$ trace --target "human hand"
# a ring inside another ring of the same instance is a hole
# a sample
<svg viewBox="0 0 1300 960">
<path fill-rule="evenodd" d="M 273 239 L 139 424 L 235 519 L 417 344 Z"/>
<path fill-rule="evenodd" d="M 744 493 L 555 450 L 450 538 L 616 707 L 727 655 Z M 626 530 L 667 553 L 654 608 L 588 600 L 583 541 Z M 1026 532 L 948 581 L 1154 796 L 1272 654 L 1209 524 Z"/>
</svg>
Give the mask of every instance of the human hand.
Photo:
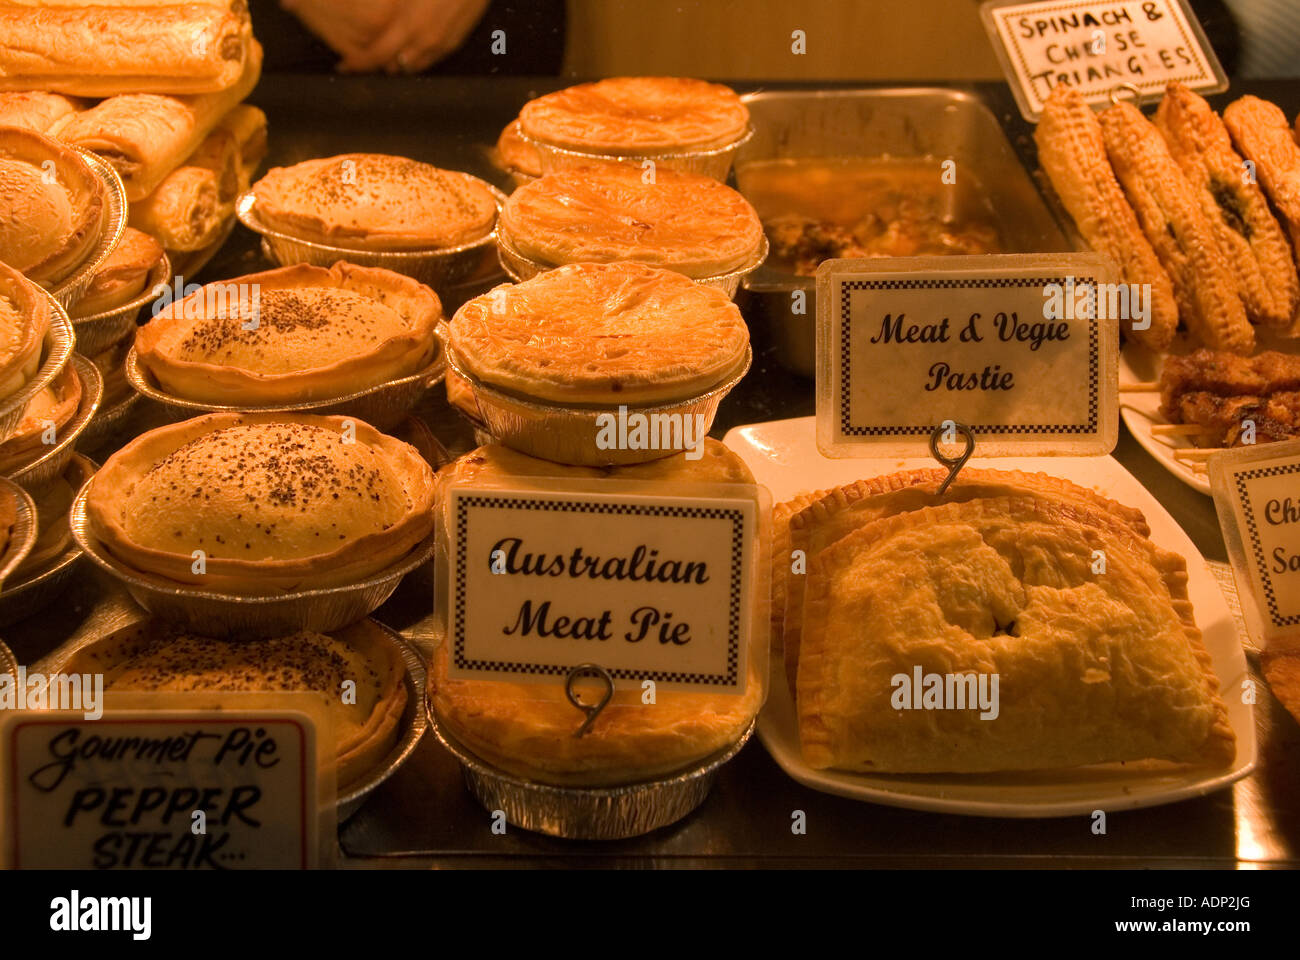
<svg viewBox="0 0 1300 960">
<path fill-rule="evenodd" d="M 390 73 L 422 71 L 458 48 L 482 17 L 488 5 L 488 0 L 366 0 L 282 0 L 285 6 L 342 56 L 338 68 L 349 73 L 383 69 Z"/>
<path fill-rule="evenodd" d="M 401 0 L 288 0 L 280 0 L 282 8 L 297 17 L 305 27 L 337 53 L 345 61 L 360 54 L 371 46 L 397 17 L 402 6 Z"/>
</svg>

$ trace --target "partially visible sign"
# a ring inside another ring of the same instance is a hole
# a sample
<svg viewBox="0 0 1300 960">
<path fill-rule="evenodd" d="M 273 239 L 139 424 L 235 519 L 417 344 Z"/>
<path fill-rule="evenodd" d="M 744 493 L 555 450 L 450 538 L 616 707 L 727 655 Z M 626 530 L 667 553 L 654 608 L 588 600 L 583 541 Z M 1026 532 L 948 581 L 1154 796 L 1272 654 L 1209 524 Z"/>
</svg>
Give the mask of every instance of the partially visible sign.
<svg viewBox="0 0 1300 960">
<path fill-rule="evenodd" d="M 463 485 L 450 487 L 447 510 L 449 675 L 453 677 L 521 682 L 557 682 L 578 664 L 595 663 L 604 668 L 621 688 L 638 687 L 648 679 L 667 689 L 744 694 L 748 681 L 755 577 L 759 575 L 758 546 L 759 502 L 754 488 L 710 486 L 718 494 L 684 495 L 608 492 L 616 483 L 552 486 L 538 480 L 539 487 L 502 489 Z"/>
<path fill-rule="evenodd" d="M 1176 81 L 1204 93 L 1227 89 L 1227 78 L 1196 19 L 1183 0 L 1051 0 L 1027 3 L 1014 0 L 992 0 L 981 5 L 981 15 L 1023 116 L 1036 122 L 1053 87 L 1061 83 L 1077 88 L 1088 103 L 1108 102 L 1111 92 L 1124 85 L 1132 85 L 1144 96 L 1161 94 L 1168 82 Z"/>
<path fill-rule="evenodd" d="M 1212 490 L 1248 630 L 1258 645 L 1279 652 L 1300 652 L 1300 440 L 1245 446 L 1214 455 L 1207 464 Z"/>
<path fill-rule="evenodd" d="M 259 708 L 255 710 L 108 710 L 98 720 L 70 711 L 13 710 L 0 714 L 0 786 L 3 803 L 4 863 L 12 868 L 143 869 L 311 868 L 321 864 L 322 798 L 318 792 L 319 763 L 316 720 L 308 710 Z"/>
<path fill-rule="evenodd" d="M 966 423 L 977 438 L 977 456 L 1106 454 L 1115 446 L 1118 430 L 1118 319 L 1139 316 L 1150 308 L 1149 291 L 1138 285 L 1117 284 L 1113 263 L 1097 254 L 1060 254 L 832 260 L 822 264 L 817 273 L 817 414 L 818 446 L 826 456 L 925 456 L 932 432 L 947 421 Z"/>
</svg>

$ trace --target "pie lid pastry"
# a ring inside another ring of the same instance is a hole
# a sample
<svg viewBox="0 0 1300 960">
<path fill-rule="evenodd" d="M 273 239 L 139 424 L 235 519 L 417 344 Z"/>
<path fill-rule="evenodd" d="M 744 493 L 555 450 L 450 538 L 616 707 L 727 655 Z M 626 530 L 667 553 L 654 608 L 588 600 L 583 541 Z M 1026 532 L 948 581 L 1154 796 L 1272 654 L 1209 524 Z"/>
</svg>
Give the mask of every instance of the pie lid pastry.
<svg viewBox="0 0 1300 960">
<path fill-rule="evenodd" d="M 111 633 L 76 650 L 58 667 L 62 672 L 103 674 L 105 692 L 192 692 L 197 694 L 265 692 L 321 692 L 332 723 L 338 759 L 337 780 L 340 789 L 366 774 L 388 754 L 397 739 L 399 723 L 406 704 L 405 667 L 399 651 L 378 624 L 366 619 L 328 635 L 308 631 L 274 638 L 218 638 L 202 636 L 151 619 Z M 347 704 L 339 694 L 345 681 L 355 682 L 355 701 Z M 229 700 L 231 708 L 239 706 L 236 699 Z"/>
<path fill-rule="evenodd" d="M 1210 660 L 1193 620 L 1184 561 L 1087 506 L 1025 497 L 1002 497 L 929 507 L 871 522 L 809 561 L 803 649 L 799 661 L 797 711 L 804 758 L 813 767 L 868 772 L 977 772 L 1040 769 L 1147 759 L 1216 766 L 1232 763 L 1236 744 Z M 983 720 L 979 709 L 895 709 L 896 675 L 913 676 L 918 667 L 923 674 L 999 676 L 998 716 Z M 1106 572 L 1093 573 L 1095 550 L 1105 551 Z"/>
<path fill-rule="evenodd" d="M 943 469 L 913 470 L 861 480 L 823 493 L 774 513 L 778 539 L 787 550 L 799 550 L 809 559 L 850 533 L 875 520 L 938 504 L 1010 496 L 1031 496 L 1044 500 L 1072 503 L 1100 511 L 1103 516 L 1145 538 L 1150 532 L 1142 512 L 1063 479 L 1045 474 L 966 467 L 940 496 L 939 491 L 949 473 Z M 788 574 L 789 564 L 781 563 L 774 567 L 773 592 L 780 600 L 783 619 L 778 629 L 790 688 L 794 689 L 801 644 L 802 608 L 807 578 Z"/>
<path fill-rule="evenodd" d="M 503 285 L 463 305 L 450 324 L 450 348 L 470 375 L 496 388 L 524 397 L 566 404 L 642 404 L 678 400 L 708 391 L 746 360 L 749 333 L 739 310 L 722 291 L 696 284 L 680 274 L 634 263 L 567 265 L 516 285 Z"/>
<path fill-rule="evenodd" d="M 95 273 L 69 313 L 74 319 L 104 312 L 124 304 L 143 293 L 151 273 L 166 254 L 162 245 L 150 235 L 126 226 L 120 242 Z"/>
<path fill-rule="evenodd" d="M 549 266 L 581 262 L 637 261 L 672 270 L 696 279 L 727 273 L 752 263 L 761 253 L 764 243 L 763 227 L 755 210 L 738 192 L 711 177 L 662 169 L 648 182 L 644 170 L 632 165 L 604 163 L 574 167 L 548 174 L 514 191 L 502 210 L 500 238 L 524 256 Z"/>
<path fill-rule="evenodd" d="M 17 270 L 0 261 L 0 400 L 12 396 L 31 381 L 40 368 L 43 341 L 51 323 L 51 307 L 47 296 L 32 284 Z"/>
<path fill-rule="evenodd" d="M 27 404 L 17 428 L 9 439 L 0 444 L 0 472 L 11 473 L 49 448 L 46 442 L 47 431 L 53 428 L 56 438 L 62 438 L 61 430 L 75 415 L 80 407 L 83 393 L 81 381 L 75 364 L 69 363 L 49 384 L 37 392 Z"/>
<path fill-rule="evenodd" d="M 248 275 L 208 286 L 165 307 L 135 333 L 137 359 L 170 395 L 197 402 L 251 406 L 314 401 L 344 396 L 414 373 L 426 367 L 437 348 L 436 326 L 442 316 L 438 295 L 413 279 L 386 270 L 339 263 L 328 269 L 304 264 Z"/>
<path fill-rule="evenodd" d="M 684 768 L 728 746 L 742 735 L 764 702 L 765 657 L 750 654 L 747 690 L 740 696 L 660 690 L 653 705 L 642 704 L 640 690 L 619 690 L 582 738 L 572 736 L 584 718 L 566 699 L 563 680 L 539 684 L 453 679 L 448 676 L 448 653 L 445 641 L 435 652 L 430 679 L 431 707 L 441 723 L 478 756 L 513 775 L 549 784 L 593 787 L 646 780 Z M 566 466 L 532 458 L 498 445 L 485 446 L 465 455 L 439 471 L 440 492 L 453 482 L 490 485 L 541 477 L 583 479 L 601 478 L 643 482 L 647 493 L 669 491 L 674 484 L 718 483 L 753 484 L 753 477 L 745 463 L 722 443 L 708 438 L 702 458 L 693 462 L 680 455 L 650 463 L 612 468 Z"/>
<path fill-rule="evenodd" d="M 0 260 L 36 281 L 54 285 L 72 273 L 93 249 L 103 224 L 107 206 L 106 186 L 76 150 L 57 141 L 30 130 L 4 126 L 0 130 Z"/>
<path fill-rule="evenodd" d="M 707 150 L 725 145 L 743 136 L 749 124 L 749 111 L 734 91 L 725 86 L 694 79 L 669 77 L 618 77 L 576 85 L 535 99 L 524 105 L 519 116 L 520 130 L 526 137 L 560 147 L 608 154 L 637 155 L 661 152 Z"/>
<path fill-rule="evenodd" d="M 494 227 L 497 208 L 493 194 L 479 179 L 398 156 L 360 153 L 308 160 L 287 168 L 273 168 L 253 186 L 257 217 L 269 227 L 300 238 L 339 247 L 376 251 L 435 249 L 455 247 L 487 236 Z"/>
<path fill-rule="evenodd" d="M 541 163 L 536 148 L 521 138 L 519 130 L 519 122 L 516 118 L 502 130 L 496 145 L 496 159 L 503 168 L 517 177 L 534 178 L 542 174 Z"/>
<path fill-rule="evenodd" d="M 433 472 L 415 449 L 355 419 L 303 415 L 218 413 L 148 431 L 111 456 L 89 484 L 85 500 L 88 527 L 102 548 L 141 577 L 188 584 L 216 593 L 258 595 L 351 584 L 400 562 L 432 531 Z"/>
</svg>

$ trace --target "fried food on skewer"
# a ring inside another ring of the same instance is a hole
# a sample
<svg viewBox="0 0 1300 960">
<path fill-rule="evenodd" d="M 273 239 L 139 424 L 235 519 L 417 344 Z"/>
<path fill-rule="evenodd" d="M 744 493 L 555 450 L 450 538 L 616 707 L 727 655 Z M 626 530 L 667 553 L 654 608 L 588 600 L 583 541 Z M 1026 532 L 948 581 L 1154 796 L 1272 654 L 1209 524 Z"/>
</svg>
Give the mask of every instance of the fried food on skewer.
<svg viewBox="0 0 1300 960">
<path fill-rule="evenodd" d="M 1178 83 L 1170 83 L 1155 115 L 1155 122 L 1188 182 L 1239 285 L 1241 297 L 1251 321 L 1293 336 L 1300 335 L 1300 281 L 1287 237 L 1272 214 L 1262 190 L 1246 173 L 1244 161 L 1236 152 L 1224 123 L 1202 97 Z"/>
<path fill-rule="evenodd" d="M 1162 414 L 1174 422 L 1177 402 L 1184 393 L 1201 392 L 1224 396 L 1267 395 L 1283 392 L 1300 391 L 1300 356 L 1268 351 L 1252 357 L 1244 357 L 1202 349 L 1185 356 L 1168 355 L 1164 359 L 1159 383 L 1163 401 Z"/>
<path fill-rule="evenodd" d="M 1197 435 L 1202 446 L 1242 446 L 1247 420 L 1254 424 L 1253 443 L 1277 442 L 1300 437 L 1300 393 L 1294 392 L 1273 394 L 1269 396 L 1222 396 L 1205 392 L 1195 392 L 1182 395 L 1173 411 L 1177 423 L 1198 425 L 1204 429 Z"/>
<path fill-rule="evenodd" d="M 1190 333 L 1208 347 L 1248 355 L 1255 347 L 1254 331 L 1248 321 L 1235 278 L 1188 183 L 1156 128 L 1131 103 L 1118 103 L 1103 112 L 1099 119 L 1109 160 L 1146 235 L 1172 280 L 1181 318 Z"/>
<path fill-rule="evenodd" d="M 1131 284 L 1151 284 L 1150 325 L 1147 330 L 1132 330 L 1127 323 L 1120 327 L 1142 345 L 1157 351 L 1166 349 L 1172 342 L 1178 323 L 1178 308 L 1172 284 L 1124 196 L 1107 159 L 1101 127 L 1091 108 L 1074 89 L 1059 84 L 1047 99 L 1035 136 L 1041 165 L 1082 236 L 1094 250 L 1110 257 L 1120 269 L 1124 282 Z"/>
<path fill-rule="evenodd" d="M 1230 104 L 1224 111 L 1223 119 L 1239 152 L 1254 164 L 1256 178 L 1284 221 L 1289 231 L 1294 253 L 1300 258 L 1300 151 L 1284 113 L 1276 105 L 1253 96 L 1244 96 Z"/>
</svg>

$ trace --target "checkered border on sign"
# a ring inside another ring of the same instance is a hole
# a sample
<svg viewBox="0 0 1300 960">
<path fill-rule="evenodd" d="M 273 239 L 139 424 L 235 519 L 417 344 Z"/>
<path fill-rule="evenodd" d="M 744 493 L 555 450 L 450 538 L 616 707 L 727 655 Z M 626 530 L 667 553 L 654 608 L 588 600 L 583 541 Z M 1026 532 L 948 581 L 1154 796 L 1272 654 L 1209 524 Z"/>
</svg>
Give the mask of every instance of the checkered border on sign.
<svg viewBox="0 0 1300 960">
<path fill-rule="evenodd" d="M 919 288 L 938 289 L 1024 287 L 1042 287 L 1050 283 L 1065 283 L 1067 277 L 1011 278 L 872 280 L 842 281 L 840 288 L 840 383 L 839 387 L 840 433 L 845 436 L 931 436 L 935 425 L 880 426 L 862 426 L 852 424 L 850 418 L 851 348 L 851 331 L 850 292 L 856 289 L 910 289 Z M 1071 434 L 1090 435 L 1099 432 L 1099 333 L 1097 324 L 1089 325 L 1089 415 L 1086 424 L 969 424 L 974 435 L 995 436 L 1043 434 Z"/>
<path fill-rule="evenodd" d="M 456 572 L 453 590 L 455 622 L 453 645 L 454 662 L 457 668 L 511 674 L 567 675 L 571 667 L 566 666 L 466 658 L 464 650 L 465 592 L 468 511 L 470 507 L 536 510 L 575 513 L 675 517 L 730 520 L 732 524 L 731 565 L 728 613 L 727 672 L 718 674 L 670 671 L 646 671 L 617 668 L 607 670 L 614 679 L 635 680 L 651 679 L 659 683 L 701 684 L 711 686 L 735 686 L 739 683 L 740 616 L 744 559 L 744 512 L 736 508 L 713 508 L 623 503 L 604 503 L 575 500 L 537 500 L 487 494 L 476 494 L 458 497 L 455 521 L 456 545 Z"/>
<path fill-rule="evenodd" d="M 1251 549 L 1256 562 L 1272 621 L 1278 627 L 1300 624 L 1300 614 L 1282 616 L 1278 607 L 1275 591 L 1262 545 L 1247 487 L 1247 481 L 1251 479 L 1300 473 L 1300 464 L 1292 463 L 1246 471 L 1236 474 L 1235 483 L 1246 520 Z"/>
</svg>

